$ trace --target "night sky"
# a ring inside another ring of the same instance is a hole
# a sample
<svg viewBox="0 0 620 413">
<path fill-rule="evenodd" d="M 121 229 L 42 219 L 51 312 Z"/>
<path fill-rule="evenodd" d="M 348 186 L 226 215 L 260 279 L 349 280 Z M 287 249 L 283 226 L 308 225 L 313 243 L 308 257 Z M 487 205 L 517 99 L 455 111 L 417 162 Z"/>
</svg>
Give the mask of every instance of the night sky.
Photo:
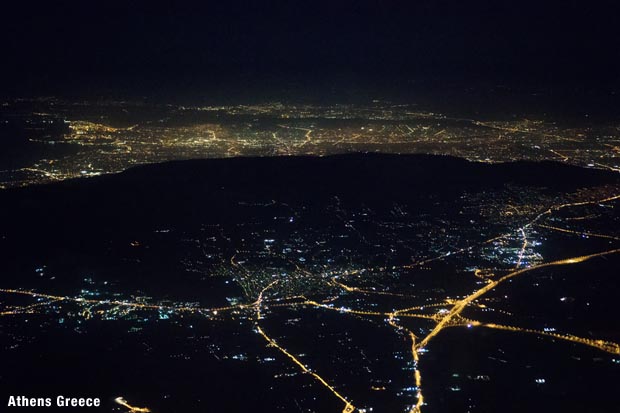
<svg viewBox="0 0 620 413">
<path fill-rule="evenodd" d="M 620 48 L 617 7 L 613 1 L 466 1 L 462 0 L 372 1 L 337 1 L 327 2 L 218 2 L 182 3 L 178 2 L 20 1 L 17 6 L 2 5 L 1 24 L 3 64 L 2 89 L 6 95 L 35 94 L 96 94 L 189 96 L 239 94 L 263 96 L 328 94 L 403 93 L 412 89 L 443 90 L 501 86 L 533 91 L 543 88 L 558 90 L 608 91 L 617 89 L 620 70 Z"/>
</svg>

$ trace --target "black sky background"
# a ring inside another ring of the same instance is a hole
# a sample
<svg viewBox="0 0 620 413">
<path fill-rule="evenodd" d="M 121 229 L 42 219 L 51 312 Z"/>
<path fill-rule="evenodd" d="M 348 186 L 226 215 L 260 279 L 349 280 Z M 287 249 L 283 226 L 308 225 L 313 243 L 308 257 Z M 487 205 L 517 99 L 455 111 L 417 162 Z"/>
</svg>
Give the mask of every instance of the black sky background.
<svg viewBox="0 0 620 413">
<path fill-rule="evenodd" d="M 469 90 L 505 90 L 532 93 L 553 91 L 557 96 L 588 96 L 615 95 L 620 80 L 620 9 L 614 1 L 468 1 L 464 0 L 378 1 L 337 1 L 327 2 L 181 2 L 25 1 L 3 5 L 0 19 L 3 62 L 2 88 L 4 95 L 137 95 L 197 98 L 205 97 L 300 98 L 319 96 L 345 97 L 387 95 L 404 98 L 416 93 L 456 93 Z"/>
</svg>

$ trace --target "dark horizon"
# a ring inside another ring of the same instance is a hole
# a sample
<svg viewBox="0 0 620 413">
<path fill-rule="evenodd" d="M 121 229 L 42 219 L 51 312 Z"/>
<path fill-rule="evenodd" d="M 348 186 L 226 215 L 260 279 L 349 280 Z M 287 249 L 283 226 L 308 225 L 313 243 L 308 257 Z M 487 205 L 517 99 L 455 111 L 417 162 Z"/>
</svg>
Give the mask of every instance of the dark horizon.
<svg viewBox="0 0 620 413">
<path fill-rule="evenodd" d="M 313 99 L 352 100 L 378 98 L 412 99 L 419 95 L 462 94 L 481 89 L 482 93 L 503 88 L 514 94 L 550 94 L 561 100 L 588 96 L 604 97 L 617 94 L 620 69 L 620 38 L 615 27 L 616 5 L 609 0 L 593 4 L 581 1 L 500 5 L 490 2 L 426 1 L 410 4 L 406 2 L 350 1 L 305 5 L 270 2 L 250 5 L 235 1 L 231 4 L 169 5 L 159 2 L 130 2 L 93 5 L 69 1 L 42 4 L 27 1 L 8 7 L 3 16 L 1 34 L 6 41 L 4 50 L 5 72 L 1 82 L 4 96 L 60 95 L 85 97 L 110 96 L 196 100 L 210 97 L 223 100 Z"/>
</svg>

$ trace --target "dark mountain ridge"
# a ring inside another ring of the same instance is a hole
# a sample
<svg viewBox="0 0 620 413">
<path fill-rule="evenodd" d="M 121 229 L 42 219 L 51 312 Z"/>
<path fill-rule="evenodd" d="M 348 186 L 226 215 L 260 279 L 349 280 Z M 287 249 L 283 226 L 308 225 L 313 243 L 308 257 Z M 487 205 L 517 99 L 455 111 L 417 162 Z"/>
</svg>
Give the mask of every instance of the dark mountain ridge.
<svg viewBox="0 0 620 413">
<path fill-rule="evenodd" d="M 336 196 L 349 205 L 400 202 L 420 202 L 430 194 L 438 202 L 448 202 L 465 191 L 493 190 L 508 185 L 542 188 L 552 191 L 570 191 L 594 185 L 620 183 L 620 176 L 608 171 L 581 168 L 554 162 L 520 162 L 496 164 L 478 163 L 446 156 L 367 154 L 350 154 L 324 157 L 239 158 L 177 161 L 160 164 L 138 166 L 117 174 L 0 191 L 0 208 L 2 212 L 4 233 L 21 234 L 24 238 L 38 235 L 48 238 L 52 232 L 61 238 L 66 232 L 113 231 L 128 227 L 147 228 L 174 223 L 189 224 L 208 221 L 219 222 L 234 222 L 240 218 L 238 205 L 245 202 L 268 203 L 274 200 L 283 203 L 297 203 L 311 206 L 319 205 Z"/>
</svg>

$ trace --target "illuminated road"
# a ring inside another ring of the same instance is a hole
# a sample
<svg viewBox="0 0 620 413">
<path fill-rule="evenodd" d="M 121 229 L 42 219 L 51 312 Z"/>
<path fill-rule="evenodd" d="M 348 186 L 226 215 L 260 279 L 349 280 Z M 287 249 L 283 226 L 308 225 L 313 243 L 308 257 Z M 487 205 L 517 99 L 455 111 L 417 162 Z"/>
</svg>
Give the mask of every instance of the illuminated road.
<svg viewBox="0 0 620 413">
<path fill-rule="evenodd" d="M 594 233 L 585 231 L 576 231 L 558 227 L 548 225 L 540 224 L 536 224 L 537 227 L 548 229 L 555 231 L 566 233 L 578 236 L 583 236 L 600 238 L 604 238 L 613 240 L 620 241 L 620 237 L 610 236 L 610 235 Z"/>
<path fill-rule="evenodd" d="M 118 397 L 114 399 L 115 403 L 120 405 L 128 409 L 128 413 L 148 413 L 152 411 L 148 408 L 144 407 L 139 407 L 131 406 L 125 399 L 121 397 Z"/>
<path fill-rule="evenodd" d="M 277 307 L 286 307 L 307 306 L 361 316 L 384 317 L 389 325 L 407 335 L 411 341 L 411 355 L 413 363 L 413 380 L 415 384 L 417 402 L 408 410 L 413 413 L 421 412 L 424 401 L 422 390 L 422 375 L 419 366 L 419 353 L 435 337 L 446 328 L 467 325 L 539 335 L 568 341 L 593 347 L 616 355 L 620 354 L 620 345 L 607 341 L 582 338 L 568 334 L 541 331 L 492 323 L 482 323 L 475 320 L 464 319 L 459 315 L 470 304 L 509 279 L 546 267 L 569 265 L 581 263 L 599 257 L 620 253 L 620 248 L 587 255 L 571 257 L 516 270 L 509 273 L 496 280 L 490 281 L 486 285 L 460 300 L 448 300 L 442 303 L 408 307 L 390 312 L 377 312 L 335 307 L 300 297 L 287 297 L 296 300 L 286 303 L 278 303 Z M 255 330 L 271 346 L 287 357 L 290 361 L 304 372 L 312 376 L 336 397 L 344 403 L 343 413 L 351 413 L 356 409 L 351 401 L 335 389 L 328 381 L 305 365 L 294 355 L 268 335 L 258 322 L 263 318 L 262 309 L 265 303 L 265 297 L 269 290 L 279 282 L 274 280 L 261 291 L 256 301 L 250 305 L 243 305 L 214 308 L 200 308 L 177 306 L 166 306 L 122 301 L 100 300 L 60 296 L 13 289 L 0 289 L 0 293 L 24 295 L 39 299 L 43 298 L 49 300 L 1 313 L 3 315 L 15 315 L 28 313 L 52 303 L 63 302 L 71 302 L 82 304 L 126 306 L 133 309 L 156 310 L 165 309 L 178 312 L 191 312 L 199 315 L 234 309 L 254 309 L 256 317 Z M 434 328 L 421 340 L 410 330 L 398 324 L 398 318 L 403 316 L 424 318 L 438 322 Z M 440 306 L 445 307 L 447 304 L 453 307 L 442 316 L 409 313 L 425 307 Z M 151 412 L 148 408 L 133 407 L 120 397 L 114 401 L 127 408 L 130 413 Z M 352 288 L 349 292 L 356 292 Z M 369 292 L 364 290 L 364 295 Z"/>
<path fill-rule="evenodd" d="M 261 312 L 261 308 L 263 301 L 263 296 L 268 289 L 275 285 L 278 281 L 274 281 L 268 285 L 261 291 L 257 300 L 255 303 L 256 311 L 256 330 L 271 346 L 275 348 L 287 357 L 304 372 L 311 375 L 334 395 L 344 403 L 343 413 L 352 413 L 355 409 L 351 402 L 342 395 L 331 385 L 317 373 L 311 370 L 296 357 L 280 345 L 263 330 L 259 324 L 259 321 L 262 317 Z"/>
<path fill-rule="evenodd" d="M 310 376 L 334 397 L 343 403 L 343 413 L 350 413 L 359 409 L 355 407 L 351 398 L 344 395 L 338 390 L 340 386 L 312 369 L 282 343 L 270 336 L 260 322 L 266 317 L 266 308 L 309 308 L 366 318 L 375 322 L 383 322 L 411 342 L 408 351 L 413 366 L 411 379 L 415 387 L 415 402 L 406 407 L 410 413 L 420 413 L 424 407 L 423 384 L 423 367 L 420 356 L 433 339 L 447 328 L 466 326 L 493 329 L 541 336 L 583 345 L 615 355 L 620 355 L 620 345 L 610 341 L 580 337 L 567 333 L 538 330 L 464 318 L 461 313 L 469 306 L 485 307 L 478 300 L 500 285 L 514 278 L 546 268 L 579 264 L 594 259 L 620 253 L 620 248 L 614 248 L 590 254 L 574 256 L 548 262 L 528 263 L 525 259 L 528 248 L 531 244 L 528 238 L 528 230 L 537 227 L 581 237 L 596 237 L 620 242 L 620 236 L 573 230 L 543 223 L 543 219 L 560 210 L 571 207 L 601 204 L 620 199 L 620 194 L 600 199 L 560 204 L 545 209 L 528 222 L 510 233 L 501 235 L 476 244 L 415 263 L 394 267 L 385 267 L 350 270 L 335 276 L 331 275 L 320 278 L 325 285 L 353 295 L 359 294 L 365 297 L 380 296 L 393 296 L 410 303 L 401 309 L 367 310 L 334 304 L 336 296 L 319 301 L 300 294 L 283 296 L 277 294 L 287 281 L 283 279 L 269 282 L 255 295 L 256 299 L 242 304 L 209 308 L 175 304 L 160 305 L 156 303 L 64 296 L 10 288 L 0 289 L 2 294 L 30 297 L 38 302 L 21 306 L 7 306 L 0 314 L 4 317 L 14 317 L 27 314 L 34 314 L 69 302 L 82 307 L 77 314 L 86 319 L 120 308 L 127 310 L 162 311 L 178 314 L 191 314 L 209 319 L 216 315 L 221 318 L 232 312 L 243 312 L 250 315 L 256 333 L 272 348 L 282 355 L 283 359 Z M 514 265 L 502 276 L 490 275 L 484 278 L 478 269 L 473 271 L 482 286 L 460 299 L 449 298 L 424 304 L 416 303 L 417 297 L 408 293 L 377 290 L 352 286 L 344 282 L 343 278 L 360 275 L 367 271 L 384 271 L 397 268 L 412 268 L 424 263 L 443 259 L 511 236 L 520 243 L 520 247 L 514 249 Z M 401 324 L 401 319 L 406 317 L 426 320 L 435 324 L 425 336 L 419 337 L 410 329 Z M 124 398 L 117 397 L 115 403 L 127 409 L 129 413 L 140 413 L 151 412 L 148 408 L 131 406 Z M 233 256 L 230 260 L 231 267 L 248 276 L 252 276 L 248 269 L 239 264 Z M 315 275 L 294 263 L 298 272 L 307 276 Z M 438 312 L 426 314 L 421 312 L 430 308 L 437 308 Z M 380 388 L 369 386 L 371 390 Z"/>
</svg>

